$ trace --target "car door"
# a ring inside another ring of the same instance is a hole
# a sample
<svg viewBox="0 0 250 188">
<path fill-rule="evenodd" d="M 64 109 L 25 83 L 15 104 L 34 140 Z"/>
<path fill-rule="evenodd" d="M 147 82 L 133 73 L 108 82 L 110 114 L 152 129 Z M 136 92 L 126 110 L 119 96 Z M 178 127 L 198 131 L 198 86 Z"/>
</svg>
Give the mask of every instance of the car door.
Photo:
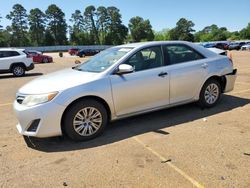
<svg viewBox="0 0 250 188">
<path fill-rule="evenodd" d="M 120 75 L 115 74 L 110 76 L 111 83 L 112 87 L 113 98 L 116 115 L 120 116 L 132 113 L 148 110 L 169 104 L 169 76 L 167 75 L 166 68 L 163 62 L 163 58 L 161 46 L 153 46 L 155 47 L 146 48 L 139 51 L 130 57 L 124 64 L 129 64 L 134 67 L 135 71 L 132 73 Z"/>
<path fill-rule="evenodd" d="M 208 73 L 207 69 L 208 65 L 204 56 L 199 53 L 190 47 L 185 45 L 179 44 L 175 44 L 177 45 L 171 44 L 173 45 L 167 45 L 163 47 L 165 56 L 165 60 L 167 61 L 168 66 L 168 70 L 170 78 L 170 104 L 174 104 L 176 103 L 188 101 L 193 99 L 193 98 L 197 93 L 204 79 Z"/>
</svg>

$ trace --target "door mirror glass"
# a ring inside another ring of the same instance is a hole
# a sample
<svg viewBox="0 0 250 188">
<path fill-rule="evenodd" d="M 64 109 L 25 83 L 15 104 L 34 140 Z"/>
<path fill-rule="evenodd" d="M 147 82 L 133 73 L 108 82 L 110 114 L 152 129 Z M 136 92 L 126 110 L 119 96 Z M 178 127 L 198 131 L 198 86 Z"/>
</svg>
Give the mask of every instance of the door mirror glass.
<svg viewBox="0 0 250 188">
<path fill-rule="evenodd" d="M 121 66 L 120 64 L 116 73 L 119 74 L 124 74 L 134 72 L 134 68 L 130 65 L 126 64 L 121 64 Z"/>
</svg>

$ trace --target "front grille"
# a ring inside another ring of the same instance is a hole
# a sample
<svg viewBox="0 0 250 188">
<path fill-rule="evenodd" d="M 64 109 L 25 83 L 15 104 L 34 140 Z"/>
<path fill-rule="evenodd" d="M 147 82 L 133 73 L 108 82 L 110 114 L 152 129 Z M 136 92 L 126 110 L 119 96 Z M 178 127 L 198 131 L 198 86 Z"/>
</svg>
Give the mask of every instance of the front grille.
<svg viewBox="0 0 250 188">
<path fill-rule="evenodd" d="M 22 104 L 24 99 L 25 99 L 25 96 L 19 95 L 17 95 L 16 100 L 19 104 Z"/>
</svg>

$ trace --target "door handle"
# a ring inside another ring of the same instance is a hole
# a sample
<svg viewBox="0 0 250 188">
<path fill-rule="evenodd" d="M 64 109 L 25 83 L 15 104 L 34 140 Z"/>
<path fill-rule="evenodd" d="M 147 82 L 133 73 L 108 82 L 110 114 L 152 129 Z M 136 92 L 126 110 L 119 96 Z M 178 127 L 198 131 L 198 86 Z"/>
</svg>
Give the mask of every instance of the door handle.
<svg viewBox="0 0 250 188">
<path fill-rule="evenodd" d="M 162 72 L 157 75 L 160 77 L 164 77 L 168 75 L 168 73 L 166 72 Z"/>
<path fill-rule="evenodd" d="M 204 63 L 200 66 L 205 69 L 208 67 L 208 64 L 206 63 Z"/>
</svg>

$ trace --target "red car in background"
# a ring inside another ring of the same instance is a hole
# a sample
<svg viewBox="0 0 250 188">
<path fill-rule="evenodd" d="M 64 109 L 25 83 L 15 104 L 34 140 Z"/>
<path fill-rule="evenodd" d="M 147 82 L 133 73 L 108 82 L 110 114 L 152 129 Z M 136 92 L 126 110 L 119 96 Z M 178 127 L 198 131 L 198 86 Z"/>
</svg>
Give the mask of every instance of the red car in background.
<svg viewBox="0 0 250 188">
<path fill-rule="evenodd" d="M 33 62 L 36 63 L 49 63 L 53 62 L 53 58 L 51 56 L 43 55 L 41 52 L 33 50 L 31 52 L 31 50 L 29 51 L 25 51 L 27 52 L 29 56 L 33 58 Z"/>
<path fill-rule="evenodd" d="M 68 53 L 71 55 L 77 55 L 79 50 L 78 48 L 72 48 L 68 50 Z"/>
</svg>

